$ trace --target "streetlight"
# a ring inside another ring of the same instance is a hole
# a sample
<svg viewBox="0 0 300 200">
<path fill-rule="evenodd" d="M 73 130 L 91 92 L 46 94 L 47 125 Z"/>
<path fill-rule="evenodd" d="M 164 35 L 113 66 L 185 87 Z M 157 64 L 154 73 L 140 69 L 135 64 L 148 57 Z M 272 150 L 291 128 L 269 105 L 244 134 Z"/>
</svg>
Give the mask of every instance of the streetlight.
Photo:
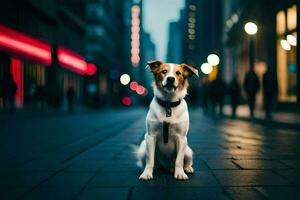
<svg viewBox="0 0 300 200">
<path fill-rule="evenodd" d="M 206 74 L 210 74 L 211 73 L 213 69 L 212 65 L 211 65 L 208 63 L 203 63 L 200 68 L 203 73 Z"/>
<path fill-rule="evenodd" d="M 124 74 L 120 76 L 120 80 L 121 84 L 126 85 L 130 82 L 130 76 L 128 74 Z"/>
<path fill-rule="evenodd" d="M 251 22 L 247 22 L 244 27 L 245 32 L 249 35 L 250 35 L 249 53 L 249 63 L 250 69 L 253 69 L 254 67 L 254 41 L 253 36 L 257 33 L 258 29 L 257 25 L 255 23 Z"/>
<path fill-rule="evenodd" d="M 209 56 L 208 54 L 207 61 L 211 66 L 217 66 L 219 64 L 220 60 L 220 58 L 215 54 L 210 54 Z"/>
<path fill-rule="evenodd" d="M 250 35 L 255 35 L 257 33 L 258 29 L 256 24 L 252 22 L 247 22 L 244 27 L 245 32 Z"/>
</svg>

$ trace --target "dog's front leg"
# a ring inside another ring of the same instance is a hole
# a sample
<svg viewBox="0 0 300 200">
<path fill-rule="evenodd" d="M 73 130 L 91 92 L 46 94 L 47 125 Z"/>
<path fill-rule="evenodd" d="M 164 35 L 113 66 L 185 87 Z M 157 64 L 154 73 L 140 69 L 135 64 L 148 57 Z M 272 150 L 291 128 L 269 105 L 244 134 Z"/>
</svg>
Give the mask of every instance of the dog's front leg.
<svg viewBox="0 0 300 200">
<path fill-rule="evenodd" d="M 180 180 L 187 180 L 188 178 L 188 177 L 184 171 L 183 167 L 184 161 L 184 157 L 185 149 L 187 145 L 187 141 L 186 137 L 182 136 L 178 136 L 176 140 L 177 156 L 175 162 L 175 169 L 174 178 Z"/>
<path fill-rule="evenodd" d="M 145 168 L 142 174 L 140 175 L 139 179 L 146 180 L 148 180 L 153 179 L 153 175 L 154 161 L 155 150 L 156 142 L 156 136 L 148 134 L 146 138 L 147 154 L 147 159 Z"/>
</svg>

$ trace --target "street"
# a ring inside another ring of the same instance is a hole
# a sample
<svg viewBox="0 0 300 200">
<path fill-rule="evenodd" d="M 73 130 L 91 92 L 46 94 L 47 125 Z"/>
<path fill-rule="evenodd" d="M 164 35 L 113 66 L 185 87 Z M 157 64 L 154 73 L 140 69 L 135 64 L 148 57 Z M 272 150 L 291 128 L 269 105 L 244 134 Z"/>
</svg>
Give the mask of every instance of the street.
<svg viewBox="0 0 300 200">
<path fill-rule="evenodd" d="M 189 176 L 189 181 L 175 181 L 173 175 L 165 172 L 155 171 L 153 180 L 146 182 L 138 179 L 141 172 L 137 166 L 130 144 L 138 144 L 141 140 L 145 131 L 146 109 L 136 108 L 137 109 L 105 110 L 98 112 L 91 112 L 60 115 L 15 117 L 11 116 L 0 118 L 0 199 L 127 199 L 232 199 L 299 199 L 300 179 L 300 132 L 296 129 L 273 127 L 267 124 L 260 125 L 250 121 L 240 120 L 234 120 L 227 118 L 214 120 L 202 115 L 199 109 L 191 109 L 190 114 L 191 123 L 188 138 L 189 143 L 194 152 L 194 164 L 195 174 Z"/>
</svg>

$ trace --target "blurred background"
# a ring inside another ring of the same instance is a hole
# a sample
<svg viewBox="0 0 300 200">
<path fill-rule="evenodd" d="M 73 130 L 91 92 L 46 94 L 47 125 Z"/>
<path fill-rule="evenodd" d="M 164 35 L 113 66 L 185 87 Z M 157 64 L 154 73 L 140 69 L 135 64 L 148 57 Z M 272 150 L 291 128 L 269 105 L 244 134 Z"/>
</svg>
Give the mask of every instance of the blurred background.
<svg viewBox="0 0 300 200">
<path fill-rule="evenodd" d="M 299 0 L 0 0 L 0 195 L 0 199 L 201 199 L 300 199 L 300 133 L 300 89 L 299 10 Z M 147 109 L 153 96 L 151 85 L 153 80 L 150 70 L 145 68 L 148 60 L 160 60 L 164 62 L 185 63 L 199 69 L 199 78 L 191 77 L 187 98 L 190 118 L 189 143 L 194 152 L 194 175 L 189 175 L 189 181 L 179 182 L 174 179 L 172 174 L 155 172 L 153 181 L 148 182 L 138 181 L 140 173 L 131 144 L 139 144 L 145 132 L 145 121 Z"/>
<path fill-rule="evenodd" d="M 0 99 L 1 111 L 12 108 L 31 110 L 68 110 L 87 108 L 93 109 L 147 105 L 152 97 L 152 75 L 145 68 L 147 61 L 157 59 L 167 62 L 186 63 L 200 69 L 200 79 L 192 79 L 188 100 L 191 106 L 202 106 L 204 111 L 215 105 L 234 104 L 237 95 L 239 104 L 245 104 L 249 95 L 245 85 L 247 72 L 253 70 L 258 83 L 250 80 L 250 86 L 260 84 L 255 92 L 257 109 L 263 110 L 265 100 L 272 110 L 300 111 L 299 68 L 299 53 L 297 44 L 299 27 L 297 23 L 299 8 L 294 0 L 261 0 L 257 1 L 239 0 L 178 0 L 174 1 L 168 0 L 161 1 L 157 0 L 78 0 L 72 1 L 64 0 L 48 1 L 26 0 L 2 0 L 0 4 L 0 62 L 1 94 Z M 263 77 L 268 70 L 268 75 L 265 82 Z M 267 99 L 263 95 L 272 97 Z"/>
</svg>

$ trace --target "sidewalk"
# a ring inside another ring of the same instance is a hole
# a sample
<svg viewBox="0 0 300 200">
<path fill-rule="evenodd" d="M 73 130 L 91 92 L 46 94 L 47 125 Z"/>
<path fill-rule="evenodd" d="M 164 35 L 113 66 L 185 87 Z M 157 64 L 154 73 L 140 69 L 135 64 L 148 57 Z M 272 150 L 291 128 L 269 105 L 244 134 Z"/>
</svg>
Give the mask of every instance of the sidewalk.
<svg viewBox="0 0 300 200">
<path fill-rule="evenodd" d="M 261 110 L 255 110 L 255 119 L 251 119 L 250 116 L 248 107 L 246 105 L 242 105 L 238 107 L 236 115 L 237 115 L 237 119 L 248 121 L 252 121 L 256 123 L 262 124 L 267 126 L 269 125 L 274 126 L 280 128 L 280 127 L 284 128 L 288 128 L 300 130 L 300 113 L 282 112 L 273 112 L 272 114 L 272 118 L 269 119 L 265 118 L 265 113 Z M 224 106 L 224 115 L 230 117 L 231 115 L 231 108 L 229 105 L 225 105 L 227 106 Z"/>
</svg>

